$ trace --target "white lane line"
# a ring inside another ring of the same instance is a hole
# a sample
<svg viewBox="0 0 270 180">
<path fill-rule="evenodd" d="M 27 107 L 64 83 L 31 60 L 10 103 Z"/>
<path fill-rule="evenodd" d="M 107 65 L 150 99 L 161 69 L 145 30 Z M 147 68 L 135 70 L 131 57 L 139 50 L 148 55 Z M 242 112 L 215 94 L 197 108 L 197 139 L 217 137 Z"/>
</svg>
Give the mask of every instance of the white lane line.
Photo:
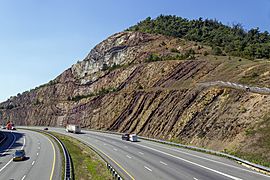
<svg viewBox="0 0 270 180">
<path fill-rule="evenodd" d="M 169 165 L 164 162 L 160 161 L 160 163 L 166 166 Z"/>
<path fill-rule="evenodd" d="M 35 163 L 35 162 L 34 160 L 32 163 L 32 167 Z"/>
<path fill-rule="evenodd" d="M 3 151 L 5 152 L 0 155 L 2 155 L 6 154 L 4 153 L 6 152 L 12 147 L 16 140 L 16 136 L 12 133 L 13 137 L 14 137 L 13 141 L 10 145 L 6 151 Z M 2 169 L 5 169 L 13 160 L 14 159 L 10 159 L 5 165 L 6 166 L 3 166 L 0 170 L 0 172 L 4 170 Z"/>
<path fill-rule="evenodd" d="M 24 180 L 26 176 L 27 175 L 24 175 L 21 180 Z"/>
<path fill-rule="evenodd" d="M 151 169 L 146 166 L 144 166 L 145 170 L 146 168 L 147 170 L 152 172 L 152 169 Z"/>
<path fill-rule="evenodd" d="M 37 153 L 37 157 L 39 154 L 40 153 Z"/>
<path fill-rule="evenodd" d="M 119 151 L 115 148 L 113 148 L 114 151 Z"/>
<path fill-rule="evenodd" d="M 103 143 L 103 145 L 106 145 L 106 143 Z"/>
<path fill-rule="evenodd" d="M 145 148 L 150 149 L 152 150 L 168 156 L 175 158 L 180 160 L 191 164 L 205 169 L 216 173 L 232 179 L 235 180 L 243 180 L 239 178 L 225 173 L 221 172 L 217 170 L 212 169 L 210 168 L 196 163 L 182 158 L 176 156 L 162 151 L 149 147 L 139 144 L 135 144 L 138 146 L 140 146 Z"/>
<path fill-rule="evenodd" d="M 197 178 L 193 177 L 194 180 L 199 180 Z"/>
<path fill-rule="evenodd" d="M 16 141 L 16 137 L 11 131 L 11 135 L 12 134 L 14 138 L 13 141 L 7 149 L 2 153 L 1 152 L 1 157 L 3 154 L 4 156 L 6 152 L 9 151 L 15 142 Z M 1 171 L 0 170 L 0 172 L 1 172 Z"/>
<path fill-rule="evenodd" d="M 144 155 L 144 153 L 140 152 L 139 153 L 139 154 Z"/>
<path fill-rule="evenodd" d="M 128 155 L 125 156 L 131 159 L 132 157 Z"/>
<path fill-rule="evenodd" d="M 0 172 L 4 169 L 11 163 L 13 159 L 9 159 L 11 160 L 4 166 L 0 169 Z"/>
<path fill-rule="evenodd" d="M 37 148 L 40 149 L 40 146 Z"/>
<path fill-rule="evenodd" d="M 129 147 L 125 146 L 123 147 L 127 148 Z"/>
<path fill-rule="evenodd" d="M 23 142 L 23 147 L 22 145 L 21 150 L 24 148 L 25 144 L 25 137 L 24 135 Z"/>
<path fill-rule="evenodd" d="M 156 144 L 151 144 L 151 145 L 161 148 L 165 149 L 170 150 L 181 153 L 191 156 L 202 159 L 212 162 L 213 162 L 224 165 L 230 167 L 244 171 L 259 175 L 267 177 L 270 177 L 266 175 L 258 172 L 249 170 L 247 169 L 243 169 L 243 168 L 228 164 L 218 161 L 210 159 L 196 155 L 186 152 L 176 149 L 166 147 L 160 146 L 154 145 Z"/>
</svg>

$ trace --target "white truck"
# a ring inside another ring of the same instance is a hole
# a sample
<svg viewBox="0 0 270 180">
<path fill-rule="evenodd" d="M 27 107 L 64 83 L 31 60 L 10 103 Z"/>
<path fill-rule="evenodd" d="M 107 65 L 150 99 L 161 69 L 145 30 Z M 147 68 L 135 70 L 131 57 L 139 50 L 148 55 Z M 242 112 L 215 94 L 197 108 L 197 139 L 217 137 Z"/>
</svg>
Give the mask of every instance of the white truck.
<svg viewBox="0 0 270 180">
<path fill-rule="evenodd" d="M 66 127 L 66 132 L 76 133 L 80 133 L 81 132 L 81 128 L 80 125 L 76 125 L 68 124 Z"/>
<path fill-rule="evenodd" d="M 136 134 L 130 134 L 129 136 L 129 140 L 132 142 L 137 142 L 138 140 L 138 138 Z"/>
</svg>

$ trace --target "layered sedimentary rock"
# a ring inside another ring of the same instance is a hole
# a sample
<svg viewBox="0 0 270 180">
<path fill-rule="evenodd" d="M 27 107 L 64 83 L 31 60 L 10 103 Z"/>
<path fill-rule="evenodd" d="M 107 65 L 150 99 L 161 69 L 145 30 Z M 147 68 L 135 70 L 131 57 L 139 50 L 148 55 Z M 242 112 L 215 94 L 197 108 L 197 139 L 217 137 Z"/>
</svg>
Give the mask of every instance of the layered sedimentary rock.
<svg viewBox="0 0 270 180">
<path fill-rule="evenodd" d="M 209 51 L 209 47 L 204 47 L 196 43 L 159 35 L 153 35 L 136 32 L 122 32 L 114 35 L 105 40 L 92 49 L 85 59 L 75 64 L 53 80 L 46 84 L 12 98 L 4 102 L 0 106 L 4 121 L 10 120 L 19 125 L 34 125 L 63 126 L 69 123 L 78 123 L 85 128 L 124 132 L 134 132 L 144 136 L 171 140 L 211 148 L 218 150 L 231 149 L 247 150 L 254 146 L 253 140 L 259 140 L 264 137 L 258 132 L 261 128 L 268 127 L 269 119 L 270 96 L 266 94 L 260 94 L 224 87 L 208 86 L 201 86 L 199 82 L 209 82 L 218 80 L 253 84 L 262 87 L 270 87 L 270 77 L 269 72 L 270 66 L 268 61 L 255 62 L 234 57 L 203 55 L 205 51 Z M 269 158 L 268 146 L 258 145 L 256 147 Z M 184 55 L 185 59 L 178 57 L 191 51 L 195 51 L 190 56 Z M 154 55 L 159 58 L 148 58 Z"/>
</svg>

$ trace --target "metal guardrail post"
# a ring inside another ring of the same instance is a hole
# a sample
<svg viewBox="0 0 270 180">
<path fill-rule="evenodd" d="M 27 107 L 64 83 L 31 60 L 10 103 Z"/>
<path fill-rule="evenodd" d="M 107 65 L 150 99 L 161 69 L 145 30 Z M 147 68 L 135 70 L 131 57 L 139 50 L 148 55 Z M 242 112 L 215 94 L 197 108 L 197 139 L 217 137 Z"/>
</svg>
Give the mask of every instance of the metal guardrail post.
<svg viewBox="0 0 270 180">
<path fill-rule="evenodd" d="M 73 180 L 74 178 L 73 179 L 73 174 L 72 161 L 69 153 L 63 142 L 60 140 L 55 136 L 49 133 L 45 132 L 43 132 L 43 133 L 47 134 L 55 139 L 60 145 L 64 154 L 65 162 L 65 173 L 64 177 L 65 175 L 64 179 L 67 180 Z"/>
</svg>

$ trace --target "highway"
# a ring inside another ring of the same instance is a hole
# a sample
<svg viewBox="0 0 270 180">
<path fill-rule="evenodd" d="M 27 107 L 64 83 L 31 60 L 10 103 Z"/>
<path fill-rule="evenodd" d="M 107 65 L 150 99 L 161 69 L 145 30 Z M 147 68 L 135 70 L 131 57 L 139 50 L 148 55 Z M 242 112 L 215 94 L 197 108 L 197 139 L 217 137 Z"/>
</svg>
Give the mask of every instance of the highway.
<svg viewBox="0 0 270 180">
<path fill-rule="evenodd" d="M 7 180 L 11 179 L 16 180 L 52 180 L 61 179 L 61 158 L 59 150 L 56 144 L 52 141 L 46 136 L 42 134 L 35 132 L 26 130 L 10 131 L 5 130 L 4 133 L 7 137 L 7 139 L 0 147 L 0 179 Z M 18 149 L 24 149 L 26 153 L 26 160 L 22 161 L 18 161 L 14 162 L 12 159 L 12 154 Z"/>
<path fill-rule="evenodd" d="M 50 127 L 49 130 L 71 136 L 80 140 L 104 153 L 117 164 L 121 166 L 121 171 L 126 174 L 126 179 L 157 179 L 200 180 L 227 180 L 231 179 L 236 180 L 244 179 L 257 180 L 269 180 L 270 176 L 265 175 L 247 168 L 233 161 L 221 157 L 185 149 L 170 146 L 154 142 L 143 140 L 136 142 L 122 141 L 120 135 L 115 135 L 90 131 L 82 131 L 82 134 L 74 134 L 65 132 L 64 128 L 54 128 Z"/>
</svg>

